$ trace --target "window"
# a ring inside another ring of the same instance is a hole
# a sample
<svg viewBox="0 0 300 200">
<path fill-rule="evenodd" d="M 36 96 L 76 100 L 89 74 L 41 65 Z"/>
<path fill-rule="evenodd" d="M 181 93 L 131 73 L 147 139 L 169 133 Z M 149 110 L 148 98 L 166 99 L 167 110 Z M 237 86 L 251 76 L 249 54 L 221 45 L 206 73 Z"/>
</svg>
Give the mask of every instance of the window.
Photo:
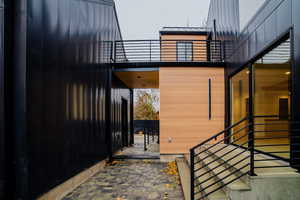
<svg viewBox="0 0 300 200">
<path fill-rule="evenodd" d="M 231 119 L 231 124 L 233 125 L 247 116 L 249 112 L 249 70 L 246 66 L 244 69 L 233 76 L 230 80 L 230 87 Z M 247 139 L 246 135 L 248 130 L 244 128 L 247 124 L 247 121 L 244 121 L 232 129 L 232 133 L 236 133 L 232 136 L 231 141 L 236 144 L 247 146 Z"/>
<path fill-rule="evenodd" d="M 193 59 L 193 43 L 191 42 L 179 41 L 181 42 L 177 42 L 177 61 L 192 61 Z"/>
<path fill-rule="evenodd" d="M 291 86 L 290 82 L 292 73 L 291 68 L 291 51 L 290 40 L 287 39 L 263 56 L 253 64 L 253 78 L 254 82 L 253 99 L 254 106 L 255 124 L 264 124 L 259 126 L 255 126 L 255 141 L 256 149 L 284 158 L 289 159 L 290 157 L 289 153 L 290 149 L 289 123 L 291 94 Z M 261 146 L 263 145 L 270 145 L 268 146 Z"/>
</svg>

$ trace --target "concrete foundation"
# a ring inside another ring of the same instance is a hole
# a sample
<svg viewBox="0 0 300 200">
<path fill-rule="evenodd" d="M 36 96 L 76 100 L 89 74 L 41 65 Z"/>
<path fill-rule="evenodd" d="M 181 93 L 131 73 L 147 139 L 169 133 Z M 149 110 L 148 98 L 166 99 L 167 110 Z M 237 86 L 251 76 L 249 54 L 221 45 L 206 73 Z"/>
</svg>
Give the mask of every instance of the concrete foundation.
<svg viewBox="0 0 300 200">
<path fill-rule="evenodd" d="M 249 191 L 230 191 L 227 193 L 232 200 L 300 200 L 300 174 L 282 174 L 280 175 L 264 175 L 253 177 L 249 177 L 250 184 L 251 190 Z"/>
<path fill-rule="evenodd" d="M 160 154 L 160 161 L 163 162 L 170 162 L 175 161 L 176 158 L 182 158 L 185 156 L 182 154 Z"/>
</svg>

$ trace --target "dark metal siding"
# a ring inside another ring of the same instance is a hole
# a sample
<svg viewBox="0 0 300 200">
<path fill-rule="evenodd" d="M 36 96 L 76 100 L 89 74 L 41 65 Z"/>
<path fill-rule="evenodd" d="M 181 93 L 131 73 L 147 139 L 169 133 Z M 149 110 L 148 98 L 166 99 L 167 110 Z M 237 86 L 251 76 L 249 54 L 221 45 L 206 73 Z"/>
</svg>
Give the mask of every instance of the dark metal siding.
<svg viewBox="0 0 300 200">
<path fill-rule="evenodd" d="M 226 56 L 231 55 L 232 52 L 236 43 L 240 28 L 239 27 L 239 3 L 238 5 L 239 0 L 211 0 L 208 17 L 207 24 L 207 25 L 211 31 L 214 31 L 214 19 L 216 22 L 216 34 L 212 33 L 212 39 L 216 38 L 225 42 L 225 50 Z"/>
<path fill-rule="evenodd" d="M 1 0 L 0 3 L 0 200 L 1 198 L 2 200 L 4 188 L 3 190 L 4 184 L 4 162 L 4 138 L 4 89 L 4 59 L 3 61 L 4 55 L 4 8 L 3 1 Z"/>
<path fill-rule="evenodd" d="M 231 51 L 227 52 L 226 57 L 227 64 L 226 73 L 226 79 L 238 71 L 248 63 L 253 60 L 272 45 L 276 41 L 280 39 L 287 31 L 291 32 L 293 61 L 292 94 L 292 116 L 293 120 L 300 121 L 300 106 L 296 103 L 300 101 L 300 23 L 299 16 L 300 4 L 300 0 L 268 0 L 252 19 L 243 31 L 243 32 L 237 35 L 238 26 L 235 20 L 232 19 L 236 16 L 236 12 L 230 12 L 230 10 L 236 10 L 238 7 L 238 0 L 226 0 L 227 7 L 225 6 L 220 6 L 222 0 L 211 0 L 210 15 L 209 13 L 208 24 L 211 26 L 213 18 L 217 20 L 217 38 L 224 40 L 229 40 Z M 300 161 L 300 147 L 292 144 L 291 147 L 292 164 L 300 169 L 299 159 Z M 299 143 L 300 141 L 298 132 L 295 133 L 294 143 Z M 228 90 L 228 81 L 227 83 L 227 95 L 225 96 L 229 97 Z M 229 109 L 228 98 L 226 108 Z M 226 113 L 230 113 L 228 109 Z M 227 118 L 227 126 L 228 124 L 228 116 Z M 229 26 L 222 26 L 226 24 Z"/>
<path fill-rule="evenodd" d="M 27 113 L 29 149 L 29 159 L 30 190 L 31 198 L 35 197 L 57 185 L 108 156 L 108 137 L 106 127 L 106 98 L 108 82 L 108 75 L 111 71 L 109 66 L 101 66 L 100 61 L 106 59 L 100 44 L 101 41 L 120 40 L 121 36 L 114 7 L 112 1 L 92 0 L 28 0 L 27 82 Z M 119 103 L 120 93 L 126 93 L 126 98 L 130 94 L 120 89 L 114 89 L 112 96 L 115 102 Z M 74 106 L 78 111 L 78 116 L 74 117 Z M 120 127 L 117 123 L 113 128 Z M 119 132 L 115 130 L 114 137 Z M 119 143 L 115 139 L 113 143 Z M 121 148 L 119 144 L 115 148 Z"/>
<path fill-rule="evenodd" d="M 133 103 L 131 98 L 130 98 L 132 90 L 130 90 L 119 78 L 114 75 L 113 74 L 112 81 L 112 91 L 111 96 L 112 94 L 112 100 L 111 104 L 112 108 L 112 117 L 111 121 L 112 125 L 112 140 L 113 152 L 117 151 L 124 146 L 122 143 L 122 126 L 121 122 L 122 104 L 122 98 L 126 100 L 127 100 L 128 104 L 128 139 L 129 142 L 131 140 L 130 136 L 131 132 L 131 123 L 130 104 Z"/>
<path fill-rule="evenodd" d="M 229 0 L 225 2 L 218 0 L 212 0 L 210 10 L 208 21 L 208 25 L 211 27 L 214 19 L 216 19 L 217 27 L 217 33 L 216 35 L 218 39 L 225 40 L 230 43 L 226 48 L 226 54 L 229 74 L 233 73 L 260 53 L 283 34 L 290 28 L 298 23 L 300 23 L 299 20 L 293 19 L 293 14 L 292 9 L 294 9 L 297 4 L 292 2 L 297 0 L 268 0 L 244 29 L 243 32 L 239 33 L 238 12 L 239 7 L 238 0 Z M 295 6 L 292 7 L 293 3 Z"/>
</svg>

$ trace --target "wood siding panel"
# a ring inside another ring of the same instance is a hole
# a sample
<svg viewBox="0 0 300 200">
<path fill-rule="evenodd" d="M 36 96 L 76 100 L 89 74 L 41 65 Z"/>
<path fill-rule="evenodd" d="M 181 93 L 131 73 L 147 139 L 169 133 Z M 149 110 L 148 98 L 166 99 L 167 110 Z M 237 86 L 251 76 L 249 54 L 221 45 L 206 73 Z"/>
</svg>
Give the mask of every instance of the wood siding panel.
<svg viewBox="0 0 300 200">
<path fill-rule="evenodd" d="M 177 68 L 160 68 L 160 123 L 160 150 L 161 154 L 172 154 L 187 153 L 191 147 L 199 143 L 214 134 L 224 129 L 224 68 L 191 68 L 187 67 Z M 210 77 L 212 81 L 212 119 L 209 121 L 208 90 L 208 81 Z"/>
<path fill-rule="evenodd" d="M 205 40 L 207 40 L 207 36 L 205 35 L 161 35 L 161 57 L 162 61 L 173 62 L 177 60 L 177 42 L 184 40 L 189 40 L 193 41 L 193 61 L 207 61 L 207 45 Z M 167 41 L 170 40 L 172 41 Z"/>
</svg>

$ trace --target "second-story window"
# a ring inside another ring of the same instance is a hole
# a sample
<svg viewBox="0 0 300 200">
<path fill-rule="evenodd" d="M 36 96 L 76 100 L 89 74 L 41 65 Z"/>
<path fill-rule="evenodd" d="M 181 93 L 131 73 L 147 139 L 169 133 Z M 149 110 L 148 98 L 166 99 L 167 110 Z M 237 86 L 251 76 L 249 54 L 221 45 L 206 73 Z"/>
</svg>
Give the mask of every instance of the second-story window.
<svg viewBox="0 0 300 200">
<path fill-rule="evenodd" d="M 188 41 L 180 41 L 178 42 L 177 43 L 177 61 L 192 61 L 193 59 L 193 43 Z"/>
</svg>

